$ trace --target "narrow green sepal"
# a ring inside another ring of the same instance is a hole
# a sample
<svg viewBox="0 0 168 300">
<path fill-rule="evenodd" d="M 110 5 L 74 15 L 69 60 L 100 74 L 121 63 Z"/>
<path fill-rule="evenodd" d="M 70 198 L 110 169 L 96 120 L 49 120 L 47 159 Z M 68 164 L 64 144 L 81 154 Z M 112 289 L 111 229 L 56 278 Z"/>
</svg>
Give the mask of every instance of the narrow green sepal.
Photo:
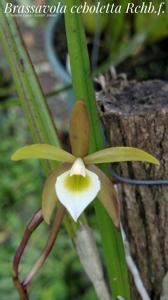
<svg viewBox="0 0 168 300">
<path fill-rule="evenodd" d="M 60 161 L 72 163 L 75 159 L 75 157 L 71 154 L 63 150 L 52 145 L 44 144 L 35 144 L 27 146 L 26 146 L 17 150 L 12 156 L 11 159 L 15 161 L 27 159 L 43 159 Z"/>
<path fill-rule="evenodd" d="M 106 149 L 98 151 L 85 157 L 84 160 L 85 163 L 88 164 L 111 163 L 116 162 L 137 161 L 146 162 L 159 165 L 159 162 L 155 157 L 148 153 L 140 149 L 131 147 L 111 147 Z"/>
</svg>

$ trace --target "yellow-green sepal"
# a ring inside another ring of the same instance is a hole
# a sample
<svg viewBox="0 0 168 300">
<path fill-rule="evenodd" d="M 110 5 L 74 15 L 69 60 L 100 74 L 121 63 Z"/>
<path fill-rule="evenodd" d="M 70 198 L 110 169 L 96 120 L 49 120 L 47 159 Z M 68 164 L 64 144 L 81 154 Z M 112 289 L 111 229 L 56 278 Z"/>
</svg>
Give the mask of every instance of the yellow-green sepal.
<svg viewBox="0 0 168 300">
<path fill-rule="evenodd" d="M 52 145 L 44 144 L 35 144 L 27 146 L 26 146 L 17 150 L 12 156 L 11 159 L 15 161 L 27 159 L 43 159 L 61 161 L 71 163 L 75 160 L 75 157 L 71 154 L 63 150 Z"/>
<path fill-rule="evenodd" d="M 93 165 L 89 165 L 91 166 L 88 166 L 88 169 L 97 174 L 101 183 L 101 188 L 97 196 L 100 201 L 104 207 L 111 218 L 113 222 L 116 227 L 119 227 L 120 223 L 120 205 L 118 200 L 116 191 L 112 182 L 99 168 Z"/>
<path fill-rule="evenodd" d="M 42 195 L 42 209 L 43 217 L 46 223 L 50 224 L 50 223 L 54 209 L 55 209 L 58 199 L 55 189 L 55 183 L 58 176 L 70 169 L 71 165 L 67 164 L 63 164 L 59 166 L 53 171 L 51 173 L 47 179 L 44 185 Z"/>
<path fill-rule="evenodd" d="M 95 164 L 104 163 L 117 162 L 136 161 L 146 162 L 159 165 L 159 162 L 155 157 L 148 153 L 140 149 L 131 147 L 112 147 L 102 150 L 101 150 L 89 155 L 84 158 L 84 162 L 87 164 Z"/>
<path fill-rule="evenodd" d="M 87 111 L 85 103 L 82 101 L 77 101 L 73 108 L 70 121 L 70 133 L 69 131 L 70 136 L 70 140 L 72 151 L 73 154 L 77 157 L 83 158 L 88 153 L 89 141 L 89 123 Z"/>
</svg>

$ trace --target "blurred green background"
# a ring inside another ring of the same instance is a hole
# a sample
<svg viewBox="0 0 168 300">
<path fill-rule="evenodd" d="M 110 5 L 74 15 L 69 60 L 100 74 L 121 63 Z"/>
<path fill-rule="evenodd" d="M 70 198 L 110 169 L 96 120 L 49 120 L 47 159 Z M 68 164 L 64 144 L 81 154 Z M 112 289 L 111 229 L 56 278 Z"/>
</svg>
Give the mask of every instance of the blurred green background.
<svg viewBox="0 0 168 300">
<path fill-rule="evenodd" d="M 0 163 L 1 174 L 0 187 L 0 209 L 1 213 L 0 222 L 0 259 L 1 263 L 0 270 L 0 296 L 1 300 L 17 300 L 18 296 L 14 289 L 12 282 L 12 258 L 20 241 L 23 234 L 24 228 L 30 218 L 40 205 L 41 195 L 41 190 L 44 179 L 41 171 L 40 164 L 36 161 L 27 161 L 19 163 L 15 163 L 10 160 L 11 153 L 20 146 L 30 143 L 31 139 L 28 133 L 23 116 L 19 108 L 11 108 L 7 110 L 1 110 L 0 115 L 1 124 Z M 62 300 L 69 299 L 80 299 L 84 300 L 91 299 L 97 299 L 95 294 L 86 276 L 83 271 L 79 261 L 73 248 L 70 240 L 63 228 L 62 229 L 56 244 L 48 260 L 42 269 L 33 281 L 30 290 L 30 299 L 58 299 Z M 23 277 L 28 272 L 35 261 L 39 256 L 47 239 L 49 227 L 43 224 L 33 235 L 22 261 L 20 271 Z"/>
</svg>

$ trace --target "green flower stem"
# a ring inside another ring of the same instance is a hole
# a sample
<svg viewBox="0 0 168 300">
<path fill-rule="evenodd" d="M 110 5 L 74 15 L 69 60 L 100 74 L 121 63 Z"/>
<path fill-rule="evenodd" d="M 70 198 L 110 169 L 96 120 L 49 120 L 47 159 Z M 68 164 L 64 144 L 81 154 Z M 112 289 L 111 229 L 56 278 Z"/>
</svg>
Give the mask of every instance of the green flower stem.
<svg viewBox="0 0 168 300">
<path fill-rule="evenodd" d="M 89 60 L 86 44 L 85 35 L 80 15 L 71 13 L 71 7 L 74 5 L 81 5 L 81 0 L 64 0 L 67 8 L 65 16 L 65 20 L 66 30 L 71 67 L 73 88 L 74 90 L 76 100 L 84 100 L 88 109 L 91 132 L 90 133 L 90 153 L 94 152 L 103 148 L 103 141 L 100 123 L 97 112 L 95 95 L 92 82 Z M 127 266 L 126 263 L 123 243 L 120 230 L 115 227 L 99 202 L 95 200 L 95 206 L 99 228 L 101 233 L 104 252 L 108 274 L 112 291 L 112 299 L 117 300 L 118 296 L 122 296 L 126 300 L 131 300 Z M 103 167 L 102 169 L 107 172 L 107 168 Z"/>
</svg>

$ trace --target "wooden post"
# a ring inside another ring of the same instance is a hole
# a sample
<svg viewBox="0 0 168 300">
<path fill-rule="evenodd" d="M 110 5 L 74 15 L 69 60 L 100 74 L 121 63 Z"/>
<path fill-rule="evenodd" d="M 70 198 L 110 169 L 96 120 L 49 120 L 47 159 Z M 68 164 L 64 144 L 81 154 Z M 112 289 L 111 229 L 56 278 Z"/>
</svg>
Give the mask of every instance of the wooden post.
<svg viewBox="0 0 168 300">
<path fill-rule="evenodd" d="M 161 162 L 160 167 L 147 164 L 148 163 L 123 163 L 117 166 L 117 170 L 122 176 L 138 179 L 157 179 L 168 178 L 168 83 L 158 80 L 142 82 L 130 81 L 114 80 L 111 82 L 107 82 L 104 86 L 104 90 L 98 93 L 97 98 L 100 115 L 104 125 L 108 141 L 111 146 L 131 146 L 140 148 L 147 151 L 157 157 Z M 135 186 L 119 184 L 120 198 L 122 205 L 122 222 L 129 241 L 132 255 L 140 272 L 141 277 L 150 297 L 152 300 L 161 299 L 161 294 L 163 297 L 163 282 L 168 270 L 168 186 Z"/>
</svg>

